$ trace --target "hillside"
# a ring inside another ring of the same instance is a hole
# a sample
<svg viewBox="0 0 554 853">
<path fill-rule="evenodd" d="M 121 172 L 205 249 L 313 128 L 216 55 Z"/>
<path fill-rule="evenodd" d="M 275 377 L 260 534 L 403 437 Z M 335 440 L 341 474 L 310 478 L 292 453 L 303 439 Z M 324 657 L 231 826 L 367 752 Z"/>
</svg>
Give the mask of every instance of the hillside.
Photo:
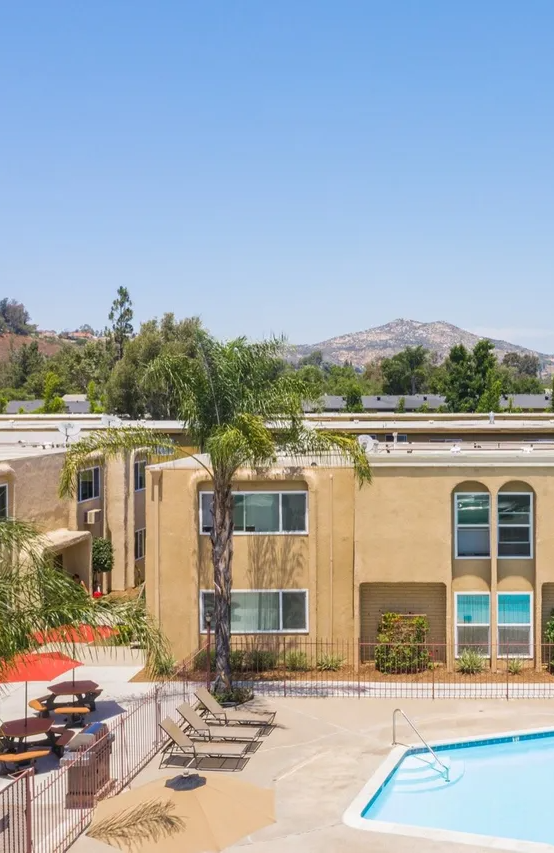
<svg viewBox="0 0 554 853">
<path fill-rule="evenodd" d="M 18 349 L 25 344 L 28 344 L 36 340 L 38 344 L 40 352 L 49 356 L 53 355 L 61 349 L 63 342 L 52 339 L 42 339 L 34 335 L 17 335 L 9 333 L 0 334 L 0 361 L 8 361 L 12 349 Z"/>
<path fill-rule="evenodd" d="M 398 319 L 384 325 L 336 337 L 310 345 L 297 345 L 292 348 L 294 356 L 301 357 L 307 355 L 314 350 L 321 350 L 325 360 L 337 363 L 351 362 L 356 366 L 361 367 L 368 362 L 380 358 L 389 357 L 409 346 L 420 345 L 429 350 L 437 353 L 441 360 L 445 358 L 453 345 L 462 343 L 468 348 L 473 348 L 481 338 L 475 334 L 443 321 L 430 322 L 426 323 L 412 320 Z M 543 354 L 503 340 L 493 340 L 499 360 L 508 352 L 531 353 L 540 357 L 542 368 L 550 372 L 554 367 L 554 355 Z"/>
</svg>

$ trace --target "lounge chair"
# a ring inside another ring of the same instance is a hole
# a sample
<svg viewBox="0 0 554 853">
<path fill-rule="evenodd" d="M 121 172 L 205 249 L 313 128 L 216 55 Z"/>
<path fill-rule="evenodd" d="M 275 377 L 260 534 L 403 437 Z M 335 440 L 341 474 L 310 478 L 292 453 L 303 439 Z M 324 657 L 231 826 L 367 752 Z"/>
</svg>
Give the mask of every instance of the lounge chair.
<svg viewBox="0 0 554 853">
<path fill-rule="evenodd" d="M 230 709 L 222 707 L 219 703 L 205 687 L 201 687 L 196 690 L 195 694 L 205 713 L 207 719 L 213 718 L 217 722 L 227 725 L 255 725 L 266 729 L 272 725 L 275 718 L 276 712 L 264 711 L 240 711 L 236 709 Z"/>
<path fill-rule="evenodd" d="M 217 740 L 227 740 L 231 741 L 253 743 L 260 735 L 260 729 L 250 729 L 250 731 L 241 730 L 236 726 L 216 725 L 218 724 L 211 725 L 196 712 L 187 702 L 183 702 L 177 709 L 179 714 L 187 725 L 187 733 L 189 737 L 196 737 L 199 739 L 212 741 Z"/>
<path fill-rule="evenodd" d="M 211 741 L 204 743 L 193 742 L 177 725 L 171 718 L 166 718 L 158 725 L 169 739 L 162 750 L 161 767 L 165 758 L 176 753 L 196 762 L 205 758 L 222 759 L 234 759 L 238 761 L 245 758 L 250 745 L 249 743 L 243 744 Z"/>
</svg>

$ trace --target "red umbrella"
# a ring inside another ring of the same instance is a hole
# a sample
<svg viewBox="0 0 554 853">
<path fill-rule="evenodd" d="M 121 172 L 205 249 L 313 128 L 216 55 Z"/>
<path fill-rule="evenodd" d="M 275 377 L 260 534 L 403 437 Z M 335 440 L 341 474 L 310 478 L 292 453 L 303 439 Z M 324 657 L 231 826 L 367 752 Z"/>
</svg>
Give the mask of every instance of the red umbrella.
<svg viewBox="0 0 554 853">
<path fill-rule="evenodd" d="M 83 664 L 59 652 L 51 652 L 49 653 L 35 653 L 21 654 L 15 657 L 10 664 L 0 669 L 0 681 L 8 683 L 35 681 L 50 681 L 62 674 Z"/>
<path fill-rule="evenodd" d="M 51 681 L 60 675 L 83 664 L 59 652 L 51 652 L 49 653 L 25 653 L 17 656 L 6 666 L 0 666 L 0 681 L 7 683 L 25 682 L 25 717 L 27 717 L 28 681 Z"/>
<path fill-rule="evenodd" d="M 81 625 L 77 627 L 67 626 L 62 626 L 50 630 L 45 634 L 38 632 L 33 636 L 40 644 L 53 643 L 91 643 L 102 639 L 106 639 L 117 633 L 116 629 L 106 626 L 99 626 L 95 627 L 88 625 Z"/>
</svg>

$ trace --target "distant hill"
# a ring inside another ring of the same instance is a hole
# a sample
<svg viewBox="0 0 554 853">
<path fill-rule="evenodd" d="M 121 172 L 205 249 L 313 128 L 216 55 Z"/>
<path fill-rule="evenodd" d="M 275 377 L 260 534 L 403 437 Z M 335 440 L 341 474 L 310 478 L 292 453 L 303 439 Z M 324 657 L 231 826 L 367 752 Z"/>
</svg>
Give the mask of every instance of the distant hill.
<svg viewBox="0 0 554 853">
<path fill-rule="evenodd" d="M 60 340 L 50 339 L 43 339 L 34 335 L 17 335 L 9 333 L 0 334 L 0 361 L 8 361 L 12 349 L 17 350 L 22 346 L 36 340 L 41 353 L 51 356 L 58 352 L 64 343 Z"/>
<path fill-rule="evenodd" d="M 380 358 L 389 357 L 409 346 L 420 345 L 432 352 L 436 352 L 441 360 L 445 358 L 453 345 L 462 343 L 468 348 L 473 348 L 481 337 L 444 321 L 428 322 L 428 323 L 404 319 L 398 319 L 389 323 L 362 331 L 343 335 L 310 345 L 297 345 L 291 348 L 291 354 L 295 357 L 302 357 L 316 350 L 322 350 L 325 360 L 340 364 L 350 360 L 355 366 L 361 367 L 370 361 Z M 551 372 L 554 368 L 554 355 L 545 354 L 502 340 L 492 340 L 500 360 L 508 352 L 530 353 L 539 357 L 542 369 Z"/>
</svg>

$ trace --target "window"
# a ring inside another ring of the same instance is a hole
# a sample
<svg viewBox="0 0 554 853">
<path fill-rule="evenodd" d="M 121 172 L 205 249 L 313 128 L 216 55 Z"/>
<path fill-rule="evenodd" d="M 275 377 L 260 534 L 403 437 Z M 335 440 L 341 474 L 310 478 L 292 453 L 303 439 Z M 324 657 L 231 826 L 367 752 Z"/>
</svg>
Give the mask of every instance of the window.
<svg viewBox="0 0 554 853">
<path fill-rule="evenodd" d="M 140 491 L 145 489 L 146 485 L 146 475 L 145 471 L 146 467 L 146 462 L 143 460 L 137 460 L 134 464 L 134 487 L 135 491 Z"/>
<path fill-rule="evenodd" d="M 502 657 L 532 657 L 532 618 L 531 593 L 498 593 L 498 655 Z"/>
<path fill-rule="evenodd" d="M 4 520 L 8 518 L 8 485 L 0 485 L 0 520 Z"/>
<path fill-rule="evenodd" d="M 237 634 L 264 633 L 287 633 L 306 632 L 308 628 L 308 594 L 306 590 L 292 590 L 240 591 L 236 590 L 231 592 L 231 632 Z M 214 609 L 214 592 L 202 590 L 200 600 L 200 623 L 202 632 L 206 631 L 205 613 Z"/>
<path fill-rule="evenodd" d="M 95 467 L 83 470 L 79 473 L 78 482 L 78 501 L 81 502 L 100 497 L 100 467 Z"/>
<path fill-rule="evenodd" d="M 234 492 L 233 497 L 234 533 L 307 533 L 307 493 L 300 491 L 296 492 Z M 213 492 L 201 492 L 200 497 L 200 518 L 201 532 L 205 534 L 211 532 L 213 525 L 212 508 Z"/>
<path fill-rule="evenodd" d="M 498 558 L 532 558 L 532 493 L 509 493 L 499 492 L 498 497 Z"/>
<path fill-rule="evenodd" d="M 139 560 L 144 558 L 145 554 L 146 546 L 146 529 L 140 529 L 134 532 L 134 540 L 135 560 Z"/>
<path fill-rule="evenodd" d="M 455 656 L 459 656 L 460 652 L 467 648 L 477 651 L 481 654 L 490 655 L 490 593 L 456 593 L 456 599 Z"/>
<path fill-rule="evenodd" d="M 489 527 L 490 505 L 490 497 L 488 493 L 458 493 L 454 495 L 455 505 L 456 549 L 456 558 L 490 558 L 490 532 Z"/>
<path fill-rule="evenodd" d="M 396 443 L 405 443 L 409 440 L 407 434 L 402 434 L 398 433 L 396 437 Z M 385 434 L 385 442 L 394 442 L 394 434 Z"/>
</svg>

